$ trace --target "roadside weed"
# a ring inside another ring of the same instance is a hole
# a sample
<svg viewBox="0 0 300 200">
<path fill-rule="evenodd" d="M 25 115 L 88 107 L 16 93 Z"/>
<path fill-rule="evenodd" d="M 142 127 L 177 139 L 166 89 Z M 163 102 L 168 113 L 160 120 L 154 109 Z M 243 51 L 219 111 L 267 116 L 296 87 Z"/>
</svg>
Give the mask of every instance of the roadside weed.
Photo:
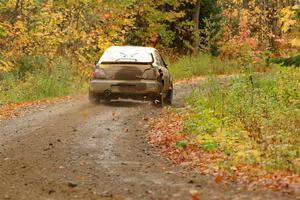
<svg viewBox="0 0 300 200">
<path fill-rule="evenodd" d="M 170 68 L 169 66 L 170 71 L 174 78 L 174 80 L 178 80 L 188 78 L 190 78 L 194 76 L 202 76 L 214 74 L 218 75 L 223 74 L 234 74 L 239 73 L 243 70 L 242 69 L 238 63 L 239 62 L 237 62 L 233 60 L 221 60 L 220 58 L 205 54 L 200 54 L 197 56 L 192 57 L 188 56 L 185 56 L 179 59 L 176 63 L 170 64 Z"/>
<path fill-rule="evenodd" d="M 248 76 L 244 75 L 223 83 L 213 78 L 209 78 L 204 86 L 196 90 L 189 96 L 185 99 L 188 105 L 185 114 L 184 128 L 183 132 L 191 136 L 194 141 L 198 143 L 200 148 L 209 151 L 218 149 L 232 164 L 244 164 L 257 165 L 267 169 L 281 169 L 299 172 L 300 144 L 300 70 L 296 68 L 284 68 L 274 67 L 274 69 L 263 76 L 257 75 L 253 75 L 253 84 L 249 83 Z"/>
<path fill-rule="evenodd" d="M 57 59 L 50 63 L 50 67 L 47 63 L 41 62 L 41 59 L 34 59 L 30 62 L 28 57 L 24 60 L 26 61 L 22 61 L 20 65 L 20 70 L 13 71 L 9 73 L 4 74 L 0 79 L 1 86 L 0 89 L 0 103 L 12 103 L 28 101 L 54 97 L 63 96 L 76 93 L 81 91 L 87 88 L 87 84 L 84 78 L 80 75 L 75 72 L 69 62 L 61 58 L 57 58 Z M 31 66 L 25 66 L 25 64 L 29 65 Z"/>
</svg>

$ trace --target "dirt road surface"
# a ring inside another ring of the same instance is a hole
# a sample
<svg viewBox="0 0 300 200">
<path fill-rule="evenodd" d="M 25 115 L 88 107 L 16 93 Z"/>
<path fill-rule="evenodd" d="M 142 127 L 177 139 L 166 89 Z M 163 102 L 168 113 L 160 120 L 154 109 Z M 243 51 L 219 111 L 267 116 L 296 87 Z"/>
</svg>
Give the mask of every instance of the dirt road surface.
<svg viewBox="0 0 300 200">
<path fill-rule="evenodd" d="M 209 199 L 293 199 L 293 197 L 285 196 L 279 193 L 267 192 L 250 192 L 237 185 L 229 185 L 215 184 L 213 177 L 204 177 L 192 171 L 173 165 L 161 156 L 145 142 L 147 131 L 145 127 L 145 118 L 153 116 L 158 113 L 160 109 L 146 103 L 132 102 L 116 102 L 94 106 L 90 104 L 86 98 L 82 98 L 46 107 L 39 111 L 19 118 L 0 122 L 0 199 L 23 200 L 59 200 L 78 199 L 82 200 L 99 199 L 174 199 L 182 200 L 192 199 L 191 193 L 197 193 L 201 200 Z M 176 85 L 175 106 L 180 106 L 183 96 L 190 90 L 190 86 Z M 196 195 L 193 200 L 197 200 Z"/>
</svg>

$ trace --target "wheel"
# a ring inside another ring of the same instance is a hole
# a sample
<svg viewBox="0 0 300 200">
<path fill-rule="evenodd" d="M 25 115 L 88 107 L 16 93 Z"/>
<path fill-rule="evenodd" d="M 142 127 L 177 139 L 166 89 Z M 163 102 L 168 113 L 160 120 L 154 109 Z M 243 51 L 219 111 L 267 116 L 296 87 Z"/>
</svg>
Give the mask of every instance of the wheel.
<svg viewBox="0 0 300 200">
<path fill-rule="evenodd" d="M 98 94 L 94 92 L 89 91 L 89 101 L 93 104 L 97 104 L 101 101 L 100 100 L 99 94 Z"/>
<path fill-rule="evenodd" d="M 165 102 L 164 103 L 165 100 L 163 94 L 160 94 L 159 99 L 160 97 L 160 102 L 159 106 L 163 107 Z"/>
<path fill-rule="evenodd" d="M 166 97 L 164 102 L 166 103 L 166 104 L 171 106 L 172 105 L 173 97 L 173 89 L 169 90 Z"/>
</svg>

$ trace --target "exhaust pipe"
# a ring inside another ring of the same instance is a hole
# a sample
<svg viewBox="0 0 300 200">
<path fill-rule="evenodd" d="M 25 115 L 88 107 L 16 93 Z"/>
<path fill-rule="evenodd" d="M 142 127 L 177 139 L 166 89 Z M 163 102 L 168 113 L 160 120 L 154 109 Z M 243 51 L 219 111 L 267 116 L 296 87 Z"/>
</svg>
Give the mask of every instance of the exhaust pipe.
<svg viewBox="0 0 300 200">
<path fill-rule="evenodd" d="M 110 90 L 105 90 L 104 93 L 105 98 L 106 97 L 110 97 L 112 94 Z"/>
</svg>

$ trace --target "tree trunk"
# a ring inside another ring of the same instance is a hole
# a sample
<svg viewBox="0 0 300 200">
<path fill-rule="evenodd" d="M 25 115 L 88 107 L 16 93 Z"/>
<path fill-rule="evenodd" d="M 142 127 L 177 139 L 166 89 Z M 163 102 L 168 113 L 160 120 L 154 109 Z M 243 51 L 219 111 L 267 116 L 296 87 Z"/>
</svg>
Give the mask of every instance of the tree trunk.
<svg viewBox="0 0 300 200">
<path fill-rule="evenodd" d="M 20 0 L 17 0 L 15 6 L 15 12 L 17 12 L 19 7 Z"/>
<path fill-rule="evenodd" d="M 17 17 L 18 14 L 22 14 L 23 7 L 24 1 L 22 0 L 17 0 L 15 5 L 14 12 L 14 13 Z"/>
<path fill-rule="evenodd" d="M 270 43 L 270 47 L 272 51 L 276 51 L 277 50 L 276 41 L 277 36 L 278 38 L 279 32 L 277 27 L 278 19 L 277 15 L 278 9 L 278 1 L 273 1 L 271 4 L 270 22 L 271 30 Z"/>
<path fill-rule="evenodd" d="M 243 0 L 243 8 L 247 8 L 248 10 L 249 6 L 249 0 Z"/>
<path fill-rule="evenodd" d="M 200 17 L 200 13 L 201 5 L 200 7 L 201 1 L 202 0 L 197 0 L 196 4 L 195 5 L 195 10 L 193 18 L 194 24 L 194 39 L 193 43 L 194 53 L 197 54 L 198 52 L 199 47 L 200 43 L 199 27 Z"/>
</svg>

